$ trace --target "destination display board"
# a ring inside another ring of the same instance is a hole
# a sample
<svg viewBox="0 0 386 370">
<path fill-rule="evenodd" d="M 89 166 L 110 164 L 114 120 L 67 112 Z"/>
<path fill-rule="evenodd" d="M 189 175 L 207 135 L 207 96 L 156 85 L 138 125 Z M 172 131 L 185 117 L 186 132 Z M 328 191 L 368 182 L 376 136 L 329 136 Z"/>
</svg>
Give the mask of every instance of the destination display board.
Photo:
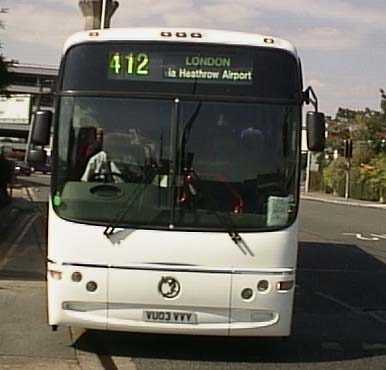
<svg viewBox="0 0 386 370">
<path fill-rule="evenodd" d="M 121 79 L 151 81 L 159 82 L 163 81 L 176 82 L 185 82 L 191 80 L 197 80 L 208 83 L 247 84 L 253 84 L 253 62 L 251 56 L 245 55 L 228 55 L 179 53 L 161 53 L 146 51 L 128 51 L 118 51 L 110 53 L 107 65 L 108 75 L 110 79 Z"/>
<path fill-rule="evenodd" d="M 95 94 L 128 94 L 136 96 L 148 95 L 174 97 L 178 96 L 225 97 L 235 99 L 249 98 L 264 100 L 274 99 L 287 100 L 300 105 L 302 98 L 302 88 L 300 66 L 297 56 L 285 50 L 261 47 L 232 45 L 144 42 L 108 41 L 75 45 L 68 50 L 63 58 L 59 83 L 59 91 L 72 93 L 85 92 Z"/>
</svg>

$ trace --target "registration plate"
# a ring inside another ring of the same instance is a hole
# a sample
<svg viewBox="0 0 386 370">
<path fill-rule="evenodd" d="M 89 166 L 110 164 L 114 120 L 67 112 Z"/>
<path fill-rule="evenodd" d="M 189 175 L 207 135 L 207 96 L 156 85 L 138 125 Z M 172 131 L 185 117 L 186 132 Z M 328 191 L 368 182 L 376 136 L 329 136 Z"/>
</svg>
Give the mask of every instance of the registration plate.
<svg viewBox="0 0 386 370">
<path fill-rule="evenodd" d="M 153 322 L 172 323 L 193 324 L 197 324 L 197 314 L 190 312 L 175 311 L 159 310 L 143 310 L 143 320 L 147 322 Z"/>
</svg>

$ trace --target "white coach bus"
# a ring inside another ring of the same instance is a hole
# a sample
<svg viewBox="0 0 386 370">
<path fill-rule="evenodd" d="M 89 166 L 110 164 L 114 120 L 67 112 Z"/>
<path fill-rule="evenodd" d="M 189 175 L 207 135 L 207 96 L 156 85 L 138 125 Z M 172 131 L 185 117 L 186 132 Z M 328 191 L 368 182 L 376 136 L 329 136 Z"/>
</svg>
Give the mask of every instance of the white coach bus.
<svg viewBox="0 0 386 370">
<path fill-rule="evenodd" d="M 303 91 L 300 60 L 293 46 L 285 40 L 254 34 L 210 30 L 137 28 L 98 30 L 78 33 L 69 38 L 64 49 L 57 89 L 57 100 L 54 129 L 52 191 L 49 207 L 48 250 L 48 312 L 50 325 L 139 332 L 243 336 L 289 336 L 291 326 L 297 256 L 297 225 L 299 198 L 300 148 L 303 103 L 312 103 L 315 109 L 307 115 L 309 149 L 322 150 L 324 143 L 324 115 L 317 111 L 317 99 L 311 88 Z M 37 113 L 32 141 L 42 144 L 47 140 L 50 113 L 41 111 Z"/>
</svg>

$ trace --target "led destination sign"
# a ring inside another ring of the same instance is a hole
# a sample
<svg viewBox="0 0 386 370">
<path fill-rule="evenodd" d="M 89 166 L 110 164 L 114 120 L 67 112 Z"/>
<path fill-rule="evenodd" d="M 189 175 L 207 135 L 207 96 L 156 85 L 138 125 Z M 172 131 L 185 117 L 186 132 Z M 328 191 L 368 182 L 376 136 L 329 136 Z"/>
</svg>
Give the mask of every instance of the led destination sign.
<svg viewBox="0 0 386 370">
<path fill-rule="evenodd" d="M 122 52 L 114 52 L 109 55 L 108 68 L 108 73 L 109 79 L 117 79 L 151 81 L 159 82 L 163 81 L 176 82 L 183 82 L 195 80 L 208 83 L 248 84 L 252 84 L 253 80 L 253 67 L 252 58 L 247 55 L 187 55 L 183 53 L 167 53 L 163 54 L 155 52 L 129 52 L 126 53 Z"/>
</svg>

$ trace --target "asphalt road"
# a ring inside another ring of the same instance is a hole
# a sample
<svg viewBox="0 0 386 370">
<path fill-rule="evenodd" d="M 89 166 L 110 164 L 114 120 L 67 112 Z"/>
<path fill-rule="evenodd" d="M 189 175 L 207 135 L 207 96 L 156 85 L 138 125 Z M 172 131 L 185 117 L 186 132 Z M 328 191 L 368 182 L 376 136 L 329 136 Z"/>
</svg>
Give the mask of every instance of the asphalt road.
<svg viewBox="0 0 386 370">
<path fill-rule="evenodd" d="M 55 334 L 46 326 L 44 268 L 45 242 L 39 218 L 48 194 L 48 176 L 34 176 L 22 180 L 35 189 L 35 202 L 20 200 L 17 204 L 17 209 L 8 213 L 10 222 L 17 216 L 18 222 L 16 227 L 8 230 L 1 229 L 0 248 L 0 346 L 0 369 L 125 369 L 252 369 L 283 369 L 386 370 L 386 291 L 384 287 L 386 280 L 386 210 L 347 206 L 303 200 L 300 212 L 298 269 L 293 328 L 293 335 L 285 342 L 275 339 L 242 339 L 145 335 L 111 332 L 71 330 L 62 327 Z"/>
</svg>

